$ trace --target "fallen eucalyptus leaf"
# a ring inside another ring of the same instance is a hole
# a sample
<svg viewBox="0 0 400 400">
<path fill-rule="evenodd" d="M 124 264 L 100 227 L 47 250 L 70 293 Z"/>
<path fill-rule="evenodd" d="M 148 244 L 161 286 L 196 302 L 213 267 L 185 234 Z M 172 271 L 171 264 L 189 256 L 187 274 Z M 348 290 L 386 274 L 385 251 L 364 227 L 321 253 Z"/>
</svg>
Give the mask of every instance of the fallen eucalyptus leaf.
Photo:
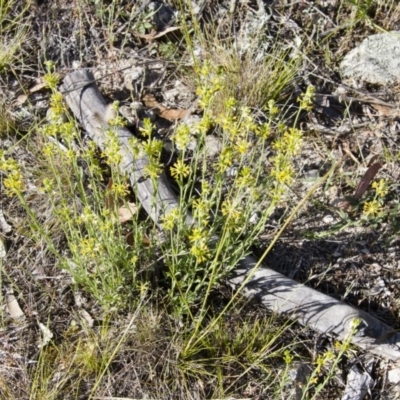
<svg viewBox="0 0 400 400">
<path fill-rule="evenodd" d="M 145 105 L 153 110 L 155 114 L 156 114 L 162 118 L 172 120 L 176 120 L 181 119 L 186 117 L 191 110 L 179 109 L 169 109 L 157 101 L 154 95 L 150 94 L 145 94 L 143 97 L 143 101 Z"/>
</svg>

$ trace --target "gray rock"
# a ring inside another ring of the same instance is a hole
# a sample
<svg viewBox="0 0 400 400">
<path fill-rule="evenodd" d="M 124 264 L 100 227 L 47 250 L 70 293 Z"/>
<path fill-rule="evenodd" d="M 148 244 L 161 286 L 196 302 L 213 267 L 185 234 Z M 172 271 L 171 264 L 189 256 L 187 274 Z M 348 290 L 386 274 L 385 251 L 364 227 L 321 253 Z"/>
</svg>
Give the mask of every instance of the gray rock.
<svg viewBox="0 0 400 400">
<path fill-rule="evenodd" d="M 133 67 L 128 69 L 124 71 L 124 83 L 125 87 L 129 89 L 130 91 L 134 91 L 135 89 L 135 82 L 136 82 L 143 78 L 144 71 L 144 67 L 136 66 L 138 67 Z"/>
<path fill-rule="evenodd" d="M 352 78 L 364 82 L 375 84 L 388 85 L 396 82 L 400 77 L 400 32 L 392 31 L 393 32 L 375 34 L 368 37 L 358 46 L 349 52 L 344 58 L 340 66 L 344 78 Z"/>
<path fill-rule="evenodd" d="M 347 377 L 347 383 L 341 399 L 344 400 L 363 400 L 367 394 L 369 389 L 372 385 L 373 381 L 369 373 L 365 372 L 360 372 L 356 366 L 353 366 L 350 371 Z"/>
<path fill-rule="evenodd" d="M 216 157 L 221 151 L 223 147 L 222 140 L 213 135 L 207 135 L 205 139 L 205 149 L 207 157 Z"/>
</svg>

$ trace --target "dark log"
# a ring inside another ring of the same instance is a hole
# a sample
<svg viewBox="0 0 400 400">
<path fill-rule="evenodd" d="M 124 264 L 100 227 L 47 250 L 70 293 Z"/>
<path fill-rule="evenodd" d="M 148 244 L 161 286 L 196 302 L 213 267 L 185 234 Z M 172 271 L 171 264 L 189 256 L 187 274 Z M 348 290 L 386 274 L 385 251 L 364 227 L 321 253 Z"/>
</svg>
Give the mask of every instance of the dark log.
<svg viewBox="0 0 400 400">
<path fill-rule="evenodd" d="M 299 321 L 302 325 L 307 326 L 321 333 L 330 335 L 342 341 L 348 339 L 356 318 L 361 322 L 351 340 L 354 344 L 379 356 L 395 360 L 400 360 L 400 335 L 387 325 L 367 313 L 348 305 L 292 280 L 263 265 L 257 265 L 258 260 L 251 256 L 246 256 L 233 271 L 228 283 L 236 290 L 241 289 L 241 293 L 249 297 L 255 297 L 268 309 Z M 154 187 L 151 180 L 143 175 L 143 170 L 149 161 L 145 156 L 135 159 L 129 147 L 128 140 L 132 135 L 127 129 L 120 128 L 118 132 L 122 158 L 120 169 L 123 174 L 127 174 L 141 204 L 157 225 L 161 227 L 160 218 L 178 206 L 178 198 L 171 190 L 166 176 L 162 174 Z M 78 70 L 66 76 L 62 87 L 67 103 L 90 137 L 102 150 L 107 142 L 107 122 L 102 118 L 106 113 L 107 106 L 94 81 L 93 74 L 84 70 Z M 193 224 L 193 218 L 188 214 L 186 220 L 188 224 Z"/>
</svg>

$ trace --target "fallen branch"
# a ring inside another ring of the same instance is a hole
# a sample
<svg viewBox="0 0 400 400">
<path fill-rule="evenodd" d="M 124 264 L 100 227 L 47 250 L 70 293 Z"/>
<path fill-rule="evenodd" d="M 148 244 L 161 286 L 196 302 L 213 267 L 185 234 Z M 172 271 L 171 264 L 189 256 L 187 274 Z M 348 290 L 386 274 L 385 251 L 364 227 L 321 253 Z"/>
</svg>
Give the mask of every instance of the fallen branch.
<svg viewBox="0 0 400 400">
<path fill-rule="evenodd" d="M 395 360 L 400 360 L 400 335 L 384 323 L 366 313 L 290 279 L 263 265 L 252 256 L 246 256 L 233 271 L 228 283 L 247 297 L 256 297 L 268 309 L 298 320 L 301 324 L 309 327 L 321 333 L 331 335 L 340 340 L 346 340 L 354 329 L 354 323 L 358 320 L 358 328 L 352 338 L 352 343 L 379 356 Z M 179 205 L 177 196 L 172 192 L 165 174 L 160 176 L 155 186 L 149 178 L 144 177 L 143 170 L 148 163 L 146 156 L 134 159 L 127 140 L 133 135 L 127 129 L 119 128 L 118 133 L 122 159 L 120 166 L 121 173 L 127 174 L 140 202 L 149 215 L 160 228 L 160 218 Z M 107 122 L 100 117 L 106 114 L 107 105 L 94 82 L 93 76 L 89 71 L 79 70 L 66 76 L 62 90 L 69 106 L 92 140 L 103 150 L 107 142 Z M 186 219 L 187 224 L 193 224 L 193 219 L 189 213 Z"/>
</svg>

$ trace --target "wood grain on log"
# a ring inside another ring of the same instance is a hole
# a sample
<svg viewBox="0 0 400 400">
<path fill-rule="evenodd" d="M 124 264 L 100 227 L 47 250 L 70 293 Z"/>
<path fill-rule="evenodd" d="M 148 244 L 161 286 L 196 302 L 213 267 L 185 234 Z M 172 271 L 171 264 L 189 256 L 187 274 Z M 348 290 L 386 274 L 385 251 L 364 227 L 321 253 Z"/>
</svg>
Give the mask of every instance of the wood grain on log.
<svg viewBox="0 0 400 400">
<path fill-rule="evenodd" d="M 293 319 L 297 319 L 300 323 L 321 333 L 331 335 L 343 341 L 349 337 L 355 318 L 361 321 L 356 333 L 351 340 L 356 345 L 377 355 L 394 360 L 400 360 L 400 334 L 369 314 L 294 281 L 261 264 L 253 256 L 246 256 L 233 271 L 228 283 L 235 289 L 240 289 L 242 294 L 249 297 L 255 297 L 268 309 Z M 161 175 L 156 184 L 144 176 L 143 171 L 149 160 L 144 156 L 135 159 L 127 141 L 132 135 L 128 129 L 118 128 L 122 160 L 119 167 L 123 174 L 127 174 L 140 202 L 148 214 L 161 229 L 160 218 L 178 206 L 178 199 L 171 189 L 165 174 Z M 107 142 L 107 123 L 98 117 L 105 115 L 107 106 L 94 81 L 93 76 L 89 71 L 79 70 L 66 76 L 62 87 L 67 103 L 92 140 L 103 150 Z M 193 218 L 188 214 L 186 220 L 187 224 L 193 224 Z"/>
</svg>

